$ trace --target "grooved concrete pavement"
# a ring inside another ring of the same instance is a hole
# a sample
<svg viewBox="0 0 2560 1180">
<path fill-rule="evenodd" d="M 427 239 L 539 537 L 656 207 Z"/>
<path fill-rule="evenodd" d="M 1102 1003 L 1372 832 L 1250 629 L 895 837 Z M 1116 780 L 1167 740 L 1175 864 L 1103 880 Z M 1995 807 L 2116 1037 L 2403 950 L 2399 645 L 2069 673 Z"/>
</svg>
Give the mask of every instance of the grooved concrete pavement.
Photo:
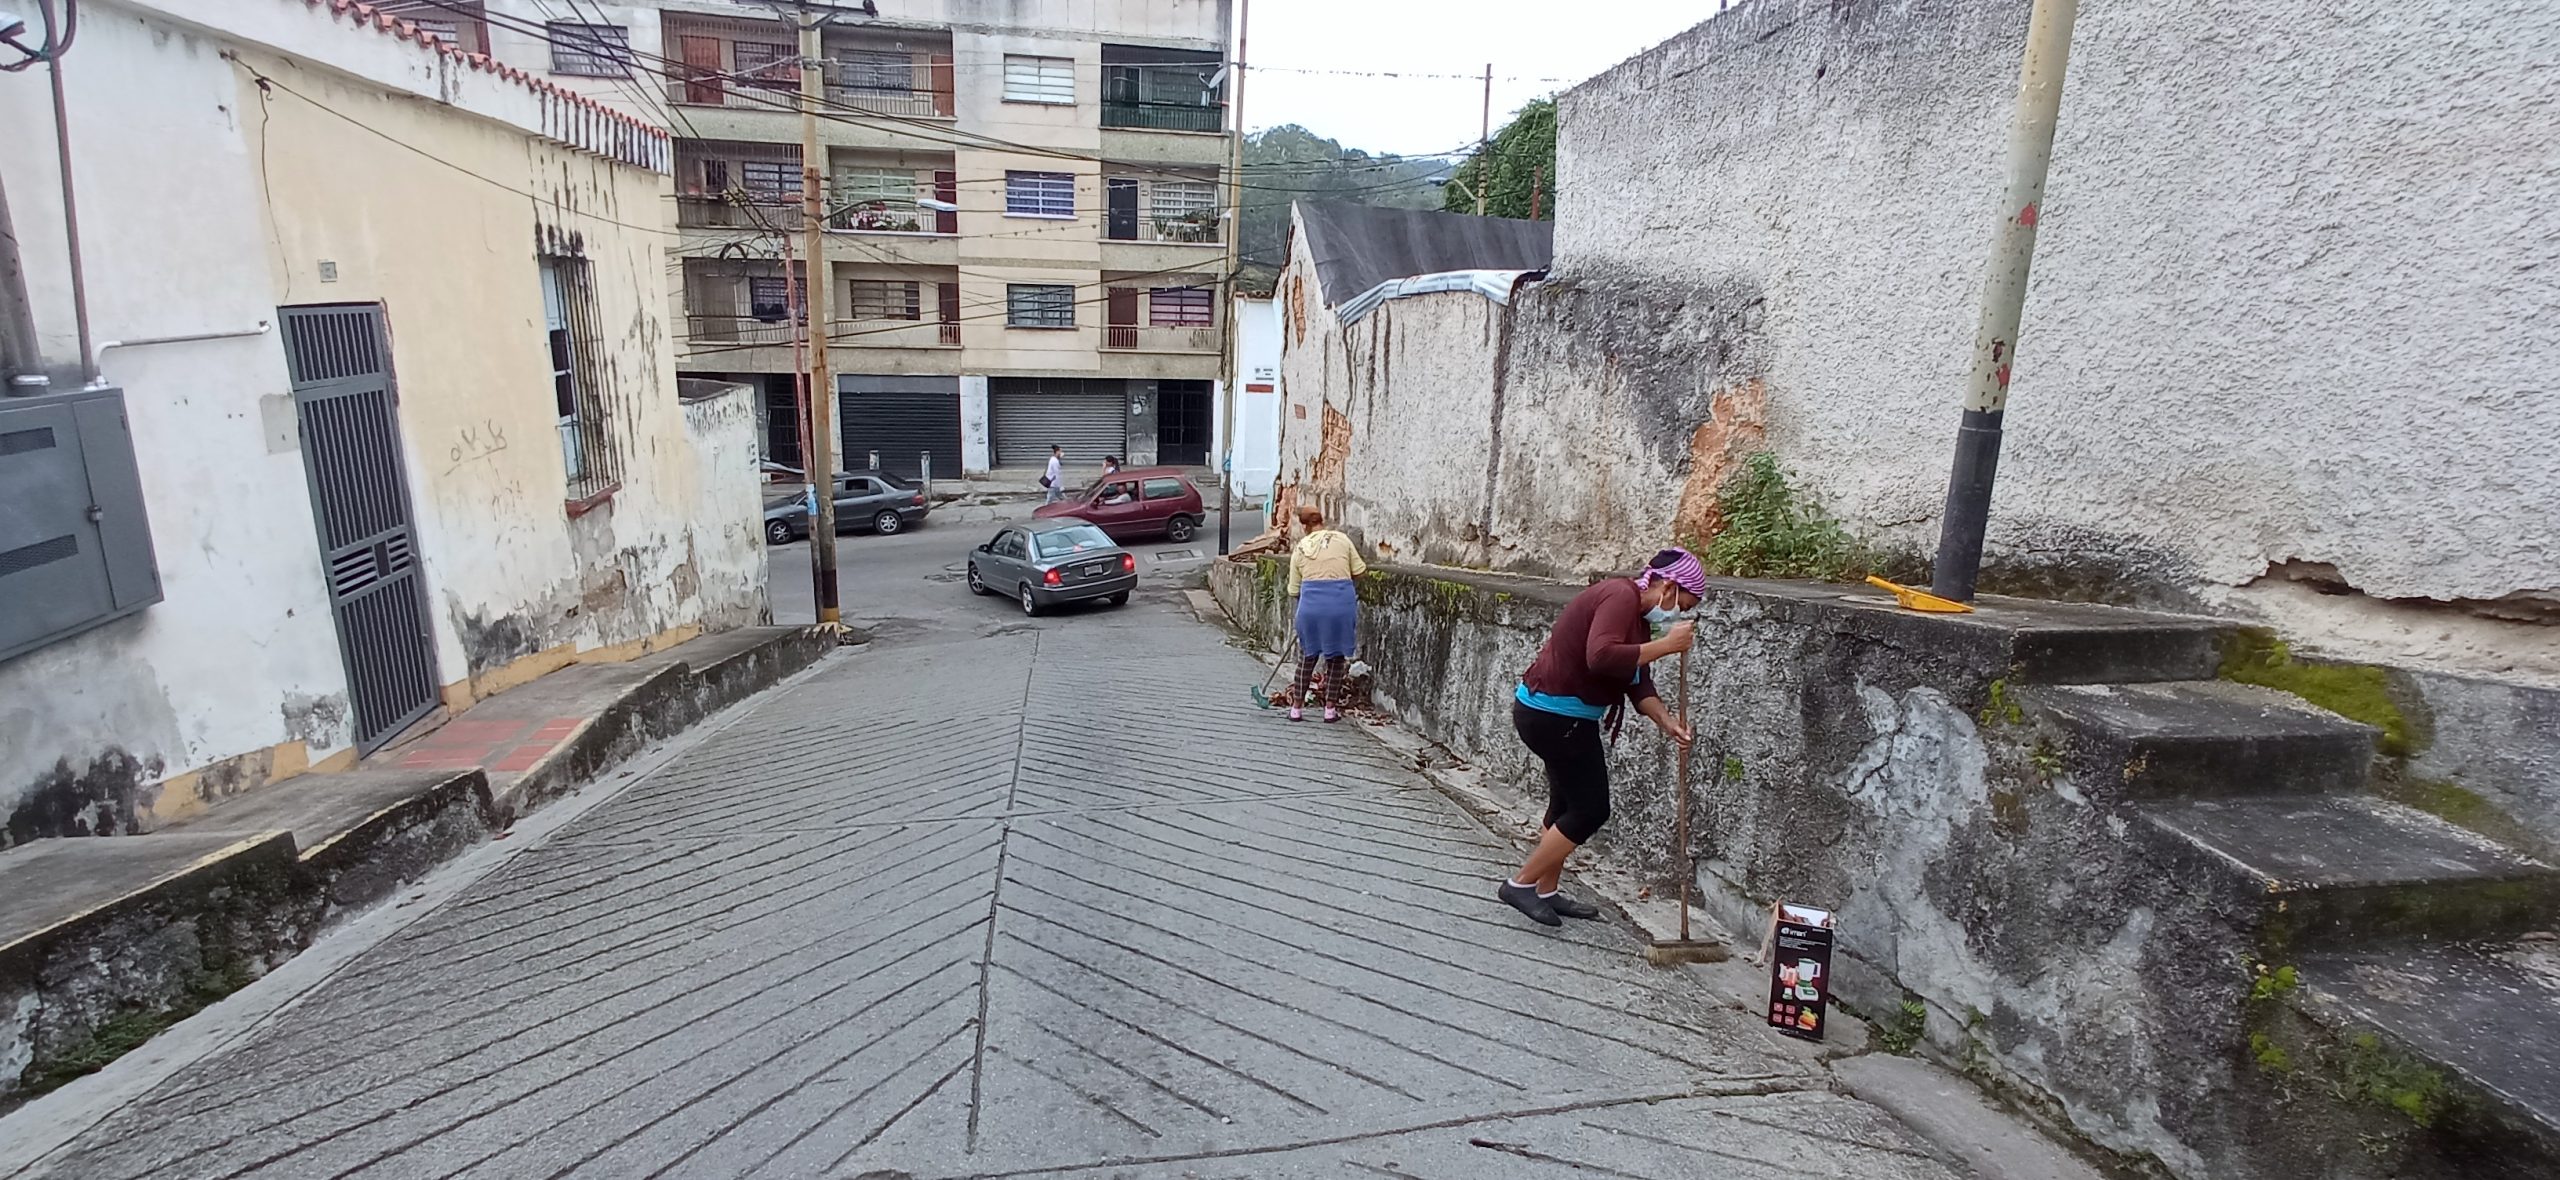
<svg viewBox="0 0 2560 1180">
<path fill-rule="evenodd" d="M 848 655 L 781 692 L 360 958 L 232 1050 L 198 1062 L 85 1135 L 49 1174 L 83 1180 L 293 1178 L 1247 1176 L 1946 1178 L 1957 1174 L 1885 1114 L 1830 1092 L 1822 1075 L 1689 980 L 1642 964 L 1635 933 L 1614 922 L 1536 929 L 1489 899 L 1512 854 L 1350 726 L 1288 725 L 1246 700 L 1262 670 L 1153 590 L 1129 607 L 1030 621 L 954 591 L 943 627 Z"/>
</svg>

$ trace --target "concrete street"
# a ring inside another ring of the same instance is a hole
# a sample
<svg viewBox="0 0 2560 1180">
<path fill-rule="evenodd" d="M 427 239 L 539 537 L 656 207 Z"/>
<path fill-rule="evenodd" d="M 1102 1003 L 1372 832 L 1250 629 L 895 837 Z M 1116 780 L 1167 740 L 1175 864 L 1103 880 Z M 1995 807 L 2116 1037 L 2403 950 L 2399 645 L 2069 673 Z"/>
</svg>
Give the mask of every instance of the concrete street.
<svg viewBox="0 0 2560 1180">
<path fill-rule="evenodd" d="M 879 626 L 879 636 L 713 723 L 673 757 L 604 800 L 360 956 L 228 1048 L 200 1059 L 86 1131 L 46 1174 L 92 1180 L 264 1177 L 1332 1177 L 1953 1178 L 1922 1141 L 1875 1109 L 1833 1094 L 1817 1068 L 1683 974 L 1647 967 L 1623 922 L 1536 928 L 1490 899 L 1513 853 L 1353 726 L 1288 725 L 1247 698 L 1263 669 L 1185 611 L 1168 575 L 1127 606 L 1025 620 L 1007 601 L 969 597 L 948 565 L 994 526 L 940 524 L 903 537 L 846 537 L 849 616 Z"/>
</svg>

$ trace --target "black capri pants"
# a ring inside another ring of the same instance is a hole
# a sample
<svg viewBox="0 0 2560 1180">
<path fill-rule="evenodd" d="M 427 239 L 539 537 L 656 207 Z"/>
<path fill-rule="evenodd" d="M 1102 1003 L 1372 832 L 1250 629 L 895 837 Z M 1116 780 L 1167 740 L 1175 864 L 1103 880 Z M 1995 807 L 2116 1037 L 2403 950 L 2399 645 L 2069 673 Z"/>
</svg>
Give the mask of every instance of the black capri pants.
<svg viewBox="0 0 2560 1180">
<path fill-rule="evenodd" d="M 1586 844 L 1610 817 L 1610 805 L 1606 753 L 1599 720 L 1575 718 L 1543 710 L 1515 701 L 1513 708 L 1514 727 L 1529 750 L 1544 763 L 1550 791 L 1550 803 L 1542 826 L 1552 826 L 1577 845 Z"/>
</svg>

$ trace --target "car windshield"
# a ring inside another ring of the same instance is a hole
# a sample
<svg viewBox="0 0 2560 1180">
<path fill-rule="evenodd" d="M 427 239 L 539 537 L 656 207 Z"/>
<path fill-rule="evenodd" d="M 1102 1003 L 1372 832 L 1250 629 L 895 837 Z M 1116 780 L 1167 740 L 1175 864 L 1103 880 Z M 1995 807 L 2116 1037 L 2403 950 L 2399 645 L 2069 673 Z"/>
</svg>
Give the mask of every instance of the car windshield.
<svg viewBox="0 0 2560 1180">
<path fill-rule="evenodd" d="M 1037 535 L 1036 542 L 1038 555 L 1042 557 L 1059 557 L 1087 551 L 1112 548 L 1113 543 L 1103 531 L 1091 525 L 1077 525 L 1048 531 Z"/>
</svg>

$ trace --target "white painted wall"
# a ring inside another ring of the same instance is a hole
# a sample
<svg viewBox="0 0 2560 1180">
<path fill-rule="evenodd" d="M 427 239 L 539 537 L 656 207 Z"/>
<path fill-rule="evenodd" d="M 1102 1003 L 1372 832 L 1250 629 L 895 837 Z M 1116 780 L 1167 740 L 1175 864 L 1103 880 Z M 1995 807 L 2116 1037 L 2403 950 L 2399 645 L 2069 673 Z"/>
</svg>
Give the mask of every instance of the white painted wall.
<svg viewBox="0 0 2560 1180">
<path fill-rule="evenodd" d="M 2084 8 L 2079 19 L 2015 377 L 1991 529 L 1993 559 L 2101 562 L 2182 588 L 2204 603 L 2300 620 L 2308 631 L 2373 654 L 2438 656 L 2491 671 L 2517 666 L 2514 631 L 2386 618 L 2387 600 L 2560 599 L 2560 397 L 2551 396 L 2550 363 L 2560 348 L 2560 71 L 2560 7 L 2361 0 L 2283 0 L 2244 7 L 2178 1 Z M 1600 284 L 1743 282 L 1761 289 L 1770 442 L 1826 502 L 1872 537 L 1909 548 L 1933 548 L 1996 206 L 2027 3 L 1861 7 L 1853 20 L 1818 0 L 1754 0 L 1566 94 L 1562 101 L 1557 278 Z M 2325 562 L 2368 597 L 2315 595 L 2266 575 L 2284 561 Z"/>
<path fill-rule="evenodd" d="M 661 288 L 667 211 L 663 176 L 539 139 L 556 132 L 628 144 L 615 118 L 291 0 L 89 2 L 68 75 L 92 317 L 101 340 L 249 328 L 291 303 L 381 300 L 388 309 L 408 471 L 441 669 L 449 685 L 492 668 L 468 619 L 524 619 L 530 648 L 610 646 L 688 625 L 735 626 L 764 612 L 754 473 L 752 407 L 679 406 Z M 351 743 L 344 675 L 325 593 L 279 335 L 108 352 L 106 377 L 125 387 L 167 600 L 124 620 L 0 665 L 0 819 L 55 770 L 130 755 L 128 797 L 169 775 L 300 740 L 314 760 Z M 568 234 L 595 266 L 599 314 L 630 449 L 623 491 L 597 512 L 568 518 L 540 320 L 536 252 L 561 249 Z M 56 358 L 76 356 L 51 135 L 0 136 L 0 151 L 43 339 Z M 51 127 L 41 71 L 0 77 L 0 126 Z M 262 108 L 251 68 L 282 84 Z M 25 0 L 0 0 L 0 12 L 31 17 Z M 205 26 L 228 21 L 242 31 L 217 40 Z"/>
</svg>

